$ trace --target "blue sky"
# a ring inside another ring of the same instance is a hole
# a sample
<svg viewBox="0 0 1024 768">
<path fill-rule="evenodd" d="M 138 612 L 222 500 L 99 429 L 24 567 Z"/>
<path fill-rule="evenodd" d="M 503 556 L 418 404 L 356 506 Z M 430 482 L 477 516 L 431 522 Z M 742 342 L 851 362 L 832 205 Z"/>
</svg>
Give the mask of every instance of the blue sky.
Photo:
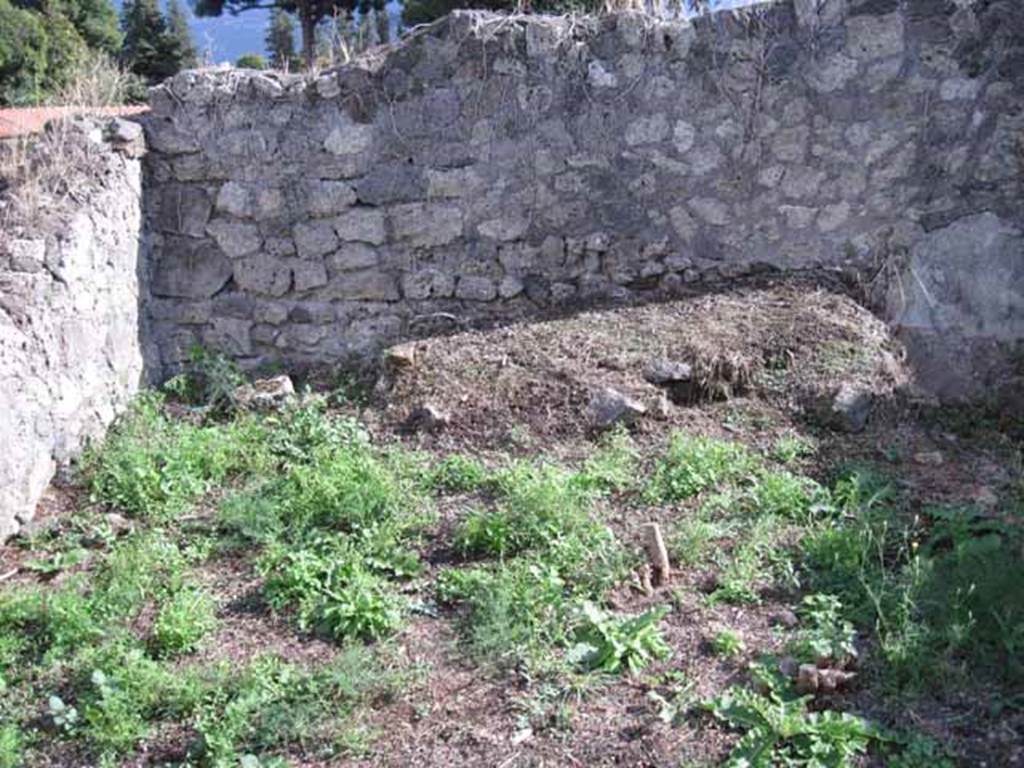
<svg viewBox="0 0 1024 768">
<path fill-rule="evenodd" d="M 197 47 L 211 63 L 232 62 L 245 53 L 264 53 L 264 37 L 270 11 L 265 9 L 249 10 L 234 16 L 226 13 L 218 18 L 195 18 L 187 0 L 182 1 L 190 18 L 190 24 Z M 763 0 L 714 0 L 712 5 L 721 8 L 728 8 L 751 4 Z M 400 13 L 400 4 L 395 0 L 389 3 L 389 11 L 394 18 Z M 122 0 L 114 0 L 115 5 L 120 10 Z M 296 40 L 297 49 L 300 43 Z"/>
</svg>

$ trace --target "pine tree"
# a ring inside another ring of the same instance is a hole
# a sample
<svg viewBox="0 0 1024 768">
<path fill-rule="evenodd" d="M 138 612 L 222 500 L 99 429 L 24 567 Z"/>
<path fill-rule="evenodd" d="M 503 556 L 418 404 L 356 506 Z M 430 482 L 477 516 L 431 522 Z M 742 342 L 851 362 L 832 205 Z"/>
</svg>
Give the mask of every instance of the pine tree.
<svg viewBox="0 0 1024 768">
<path fill-rule="evenodd" d="M 265 45 L 270 58 L 270 63 L 273 68 L 283 70 L 292 69 L 295 64 L 295 26 L 290 16 L 278 7 L 272 11 L 265 38 Z"/>
<path fill-rule="evenodd" d="M 184 53 L 178 41 L 169 29 L 167 20 L 160 11 L 157 0 L 126 0 L 122 12 L 122 27 L 124 35 L 121 57 L 123 64 L 133 72 L 153 82 L 157 82 L 173 75 L 182 69 Z M 196 56 L 192 48 L 192 57 Z"/>
<path fill-rule="evenodd" d="M 121 44 L 121 33 L 118 26 L 117 12 L 109 0 L 62 0 L 58 2 L 39 3 L 51 17 L 58 12 L 72 22 L 78 33 L 88 46 L 92 49 L 116 56 Z M 27 3 L 23 1 L 14 3 L 32 6 L 36 3 Z"/>
<path fill-rule="evenodd" d="M 164 68 L 165 63 L 162 59 L 164 42 L 166 37 L 166 23 L 155 0 L 126 0 L 122 10 L 122 27 L 124 38 L 121 54 L 124 64 L 135 73 L 148 77 L 153 77 Z"/>
<path fill-rule="evenodd" d="M 183 7 L 178 0 L 168 0 L 167 13 L 167 31 L 176 48 L 179 68 L 192 68 L 198 65 L 197 50 L 193 40 L 187 17 Z"/>
</svg>

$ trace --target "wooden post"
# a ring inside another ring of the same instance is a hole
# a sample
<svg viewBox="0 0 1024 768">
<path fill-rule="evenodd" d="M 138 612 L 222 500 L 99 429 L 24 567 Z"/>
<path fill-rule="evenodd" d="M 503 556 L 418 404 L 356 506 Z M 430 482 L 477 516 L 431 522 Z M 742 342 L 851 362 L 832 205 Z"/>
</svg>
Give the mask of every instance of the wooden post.
<svg viewBox="0 0 1024 768">
<path fill-rule="evenodd" d="M 670 564 L 667 551 L 664 543 L 660 527 L 657 523 L 648 523 L 643 525 L 644 537 L 644 545 L 651 567 L 653 586 L 658 587 L 663 586 L 668 583 L 670 575 Z"/>
</svg>

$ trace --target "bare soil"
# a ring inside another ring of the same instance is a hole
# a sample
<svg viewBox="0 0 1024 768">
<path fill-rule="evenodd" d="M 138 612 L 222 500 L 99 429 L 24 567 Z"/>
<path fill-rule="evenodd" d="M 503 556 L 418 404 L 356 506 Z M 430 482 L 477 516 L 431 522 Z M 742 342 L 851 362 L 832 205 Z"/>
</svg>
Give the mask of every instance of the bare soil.
<svg viewBox="0 0 1024 768">
<path fill-rule="evenodd" d="M 858 462 L 892 468 L 902 494 L 916 505 L 970 502 L 999 515 L 996 500 L 1021 482 L 1015 442 L 989 426 L 937 408 L 918 393 L 899 346 L 881 322 L 847 296 L 797 283 L 781 283 L 658 305 L 586 313 L 565 319 L 420 341 L 401 350 L 405 366 L 390 364 L 369 405 L 347 407 L 367 422 L 376 439 L 435 453 L 470 452 L 491 461 L 507 455 L 545 455 L 571 463 L 592 452 L 596 437 L 585 411 L 594 391 L 608 386 L 645 404 L 648 412 L 632 427 L 633 437 L 649 464 L 674 430 L 733 439 L 765 452 L 783 435 L 805 437 L 817 451 L 798 465 L 799 470 L 826 481 L 842 466 Z M 671 725 L 660 720 L 651 692 L 667 696 L 665 672 L 679 671 L 689 683 L 688 696 L 707 699 L 742 679 L 746 663 L 763 653 L 781 649 L 785 639 L 772 617 L 793 606 L 794 595 L 766 593 L 758 606 L 710 605 L 704 598 L 708 570 L 699 566 L 674 573 L 672 583 L 650 598 L 628 584 L 614 593 L 616 607 L 632 613 L 670 598 L 676 609 L 661 623 L 674 656 L 639 675 L 607 680 L 578 699 L 546 700 L 521 672 L 474 661 L 460 646 L 455 612 L 414 615 L 393 643 L 403 661 L 423 671 L 411 688 L 367 714 L 365 726 L 376 735 L 368 754 L 323 763 L 296 755 L 294 765 L 530 767 L 534 766 L 692 766 L 721 764 L 737 737 L 707 717 L 691 713 Z M 865 715 L 885 724 L 912 725 L 954 746 L 964 766 L 1024 766 L 1024 715 L 1020 708 L 989 712 L 984 691 L 922 698 L 900 712 L 870 689 L 855 687 L 818 704 Z M 199 662 L 227 657 L 236 663 L 269 650 L 306 665 L 320 663 L 337 651 L 333 644 L 303 635 L 261 603 L 258 578 L 246 552 L 238 552 L 208 562 L 201 578 L 219 595 L 221 628 L 199 653 Z M 820 427 L 809 404 L 846 383 L 873 393 L 874 405 L 865 430 L 850 434 Z M 408 587 L 415 597 L 429 598 L 431 572 L 446 561 L 451 530 L 473 499 L 455 496 L 444 499 L 424 554 L 431 571 Z M 655 520 L 667 528 L 689 511 L 686 504 L 656 508 L 613 502 L 607 518 L 623 541 L 639 548 L 638 526 Z M 688 363 L 704 383 L 697 392 L 675 401 L 643 375 L 655 358 Z M 133 765 L 162 765 L 185 753 L 187 729 L 161 733 Z M 447 427 L 429 432 L 407 430 L 408 415 L 427 403 L 448 415 Z M 725 626 L 741 634 L 748 650 L 728 660 L 711 652 L 709 640 Z M 11 544 L 0 549 L 0 574 L 24 564 L 25 552 Z M 67 489 L 43 509 L 44 519 L 82 501 Z M 16 581 L 40 578 L 31 572 L 18 572 Z"/>
</svg>

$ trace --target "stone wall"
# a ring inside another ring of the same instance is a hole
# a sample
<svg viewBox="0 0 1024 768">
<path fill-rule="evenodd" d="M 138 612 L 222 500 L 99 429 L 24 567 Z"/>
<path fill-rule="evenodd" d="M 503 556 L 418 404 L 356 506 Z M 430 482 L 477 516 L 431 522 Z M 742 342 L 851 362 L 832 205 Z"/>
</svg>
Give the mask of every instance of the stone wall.
<svg viewBox="0 0 1024 768">
<path fill-rule="evenodd" d="M 34 515 L 36 504 L 60 465 L 76 455 L 89 437 L 99 435 L 138 388 L 143 367 L 139 327 L 141 195 L 141 161 L 128 156 L 141 151 L 141 128 L 118 120 L 109 128 L 87 121 L 63 124 L 41 140 L 28 179 L 0 203 L 0 399 L 0 542 Z"/>
<path fill-rule="evenodd" d="M 1020 338 L 1024 327 L 1019 305 L 1024 59 L 1024 8 L 1013 0 L 790 0 L 735 14 L 722 12 L 692 24 L 624 14 L 600 19 L 512 17 L 460 12 L 411 36 L 388 52 L 309 79 L 227 69 L 181 74 L 154 92 L 148 130 L 155 239 L 152 318 L 164 365 L 172 369 L 195 341 L 227 352 L 248 364 L 343 361 L 393 339 L 602 302 L 652 298 L 757 271 L 853 267 L 891 287 L 889 315 L 921 334 L 946 334 L 951 323 L 972 338 L 991 329 L 950 312 L 922 311 L 921 302 L 958 302 L 966 287 L 983 306 L 998 286 L 1006 335 Z M 1019 282 L 974 281 L 995 259 Z M 931 279 L 947 290 L 919 290 Z"/>
<path fill-rule="evenodd" d="M 497 16 L 463 11 L 415 33 L 391 49 L 313 78 L 227 69 L 183 73 L 153 91 L 144 184 L 137 127 L 119 120 L 105 129 L 86 122 L 51 146 L 88 162 L 81 167 L 58 154 L 58 192 L 28 220 L 5 219 L 0 235 L 0 539 L 27 517 L 58 466 L 109 423 L 139 385 L 145 356 L 153 379 L 173 372 L 196 342 L 225 352 L 247 365 L 347 363 L 398 339 L 603 304 L 658 299 L 762 271 L 843 270 L 855 276 L 907 339 L 925 385 L 945 395 L 983 395 L 1024 380 L 1024 204 L 1024 6 L 1016 0 L 786 0 L 745 12 L 672 23 L 629 14 L 596 19 Z"/>
</svg>

